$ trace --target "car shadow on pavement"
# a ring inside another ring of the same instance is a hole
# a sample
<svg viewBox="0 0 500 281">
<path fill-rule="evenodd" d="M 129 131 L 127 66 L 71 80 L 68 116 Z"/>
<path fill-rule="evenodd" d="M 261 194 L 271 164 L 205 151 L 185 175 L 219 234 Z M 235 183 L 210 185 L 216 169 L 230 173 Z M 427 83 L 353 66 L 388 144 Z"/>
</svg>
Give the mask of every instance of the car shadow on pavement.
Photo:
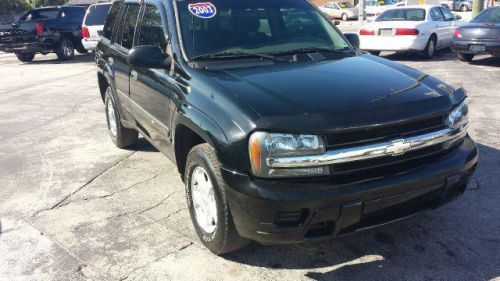
<svg viewBox="0 0 500 281">
<path fill-rule="evenodd" d="M 382 52 L 381 57 L 395 61 L 413 61 L 417 62 L 422 61 L 422 62 L 429 61 L 449 61 L 458 60 L 457 55 L 449 49 L 445 49 L 437 51 L 434 57 L 430 59 L 418 53 L 406 53 L 386 52 Z"/>
<path fill-rule="evenodd" d="M 148 141 L 144 138 L 143 137 L 139 137 L 136 144 L 135 145 L 130 147 L 131 148 L 125 148 L 125 149 L 133 151 L 148 152 L 158 152 L 158 150 Z"/>
<path fill-rule="evenodd" d="M 500 150 L 479 143 L 480 162 L 475 175 L 464 195 L 448 205 L 415 216 L 403 221 L 363 231 L 346 236 L 321 242 L 279 246 L 266 246 L 255 243 L 240 251 L 224 256 L 229 260 L 254 266 L 273 269 L 306 269 L 305 277 L 315 280 L 488 280 L 500 276 L 500 233 L 500 222 L 497 215 L 500 209 L 497 199 L 500 195 L 498 184 L 500 180 Z"/>
<path fill-rule="evenodd" d="M 32 62 L 26 63 L 27 64 L 71 64 L 89 62 L 93 62 L 95 58 L 93 54 L 94 53 L 88 52 L 90 53 L 82 54 L 75 54 L 75 55 L 72 59 L 68 60 L 59 60 L 55 55 L 53 56 L 51 55 L 45 56 L 37 54 Z"/>
</svg>

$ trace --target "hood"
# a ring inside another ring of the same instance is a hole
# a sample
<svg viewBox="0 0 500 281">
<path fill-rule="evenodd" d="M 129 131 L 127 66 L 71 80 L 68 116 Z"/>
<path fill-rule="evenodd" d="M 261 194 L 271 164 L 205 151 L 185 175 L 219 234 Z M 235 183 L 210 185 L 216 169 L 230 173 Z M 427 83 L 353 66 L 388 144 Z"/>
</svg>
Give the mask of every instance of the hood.
<svg viewBox="0 0 500 281">
<path fill-rule="evenodd" d="M 307 64 L 291 64 L 230 70 L 204 72 L 214 81 L 231 92 L 253 109 L 261 118 L 255 122 L 261 128 L 290 130 L 308 128 L 312 132 L 375 125 L 409 120 L 413 118 L 422 118 L 443 113 L 452 109 L 452 102 L 449 95 L 434 88 L 440 81 L 432 77 L 427 76 L 413 69 L 370 55 L 362 55 L 338 60 Z"/>
</svg>

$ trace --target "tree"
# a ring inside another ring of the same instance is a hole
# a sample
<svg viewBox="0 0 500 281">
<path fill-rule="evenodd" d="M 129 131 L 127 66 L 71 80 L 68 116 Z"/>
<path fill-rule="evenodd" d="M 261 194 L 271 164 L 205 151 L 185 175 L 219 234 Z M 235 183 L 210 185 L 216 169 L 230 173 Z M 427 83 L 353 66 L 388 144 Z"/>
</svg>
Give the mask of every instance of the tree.
<svg viewBox="0 0 500 281">
<path fill-rule="evenodd" d="M 34 6 L 36 7 L 51 6 L 55 6 L 62 5 L 68 2 L 68 0 L 34 0 Z"/>
<path fill-rule="evenodd" d="M 27 0 L 0 0 L 0 15 L 13 15 L 18 14 L 24 11 L 31 9 L 33 5 Z"/>
</svg>

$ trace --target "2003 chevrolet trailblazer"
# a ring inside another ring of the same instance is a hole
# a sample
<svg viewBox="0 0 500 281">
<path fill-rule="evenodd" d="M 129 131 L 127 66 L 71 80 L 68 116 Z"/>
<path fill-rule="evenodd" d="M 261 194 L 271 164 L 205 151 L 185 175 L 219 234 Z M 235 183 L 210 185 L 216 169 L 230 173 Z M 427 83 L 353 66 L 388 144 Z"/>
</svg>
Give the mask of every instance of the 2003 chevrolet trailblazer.
<svg viewBox="0 0 500 281">
<path fill-rule="evenodd" d="M 429 208 L 435 208 L 463 193 L 477 163 L 477 147 L 467 134 L 468 110 L 465 90 L 453 88 L 433 77 L 393 62 L 358 51 L 359 39 L 353 34 L 342 35 L 325 16 L 305 0 L 215 0 L 209 3 L 183 0 L 159 0 L 131 1 L 114 1 L 96 53 L 99 87 L 105 104 L 109 134 L 118 147 L 132 146 L 136 141 L 139 132 L 176 164 L 185 184 L 189 209 L 197 234 L 204 245 L 216 254 L 237 250 L 253 239 L 262 243 L 291 243 L 335 236 L 403 218 Z"/>
</svg>

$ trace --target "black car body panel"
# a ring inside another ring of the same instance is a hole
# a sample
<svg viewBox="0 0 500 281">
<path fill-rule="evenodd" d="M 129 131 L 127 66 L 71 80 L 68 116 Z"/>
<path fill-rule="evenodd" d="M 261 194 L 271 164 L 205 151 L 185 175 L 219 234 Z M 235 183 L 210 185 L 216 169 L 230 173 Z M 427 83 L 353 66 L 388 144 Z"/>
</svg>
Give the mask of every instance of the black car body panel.
<svg viewBox="0 0 500 281">
<path fill-rule="evenodd" d="M 153 5 L 160 10 L 166 35 L 170 40 L 166 51 L 173 60 L 169 69 L 145 69 L 128 65 L 126 59 L 129 51 L 121 45 L 115 33 L 122 23 L 113 18 L 103 32 L 104 36 L 97 46 L 96 57 L 99 84 L 102 96 L 109 85 L 118 103 L 123 126 L 138 130 L 157 148 L 175 162 L 180 173 L 184 173 L 185 158 L 184 151 L 201 140 L 210 144 L 216 152 L 227 187 L 227 196 L 237 230 L 242 236 L 266 243 L 282 243 L 303 241 L 312 238 L 330 237 L 398 219 L 425 209 L 436 207 L 462 193 L 475 168 L 477 161 L 477 147 L 468 136 L 452 147 L 438 147 L 412 154 L 349 165 L 336 165 L 329 177 L 290 179 L 262 179 L 252 175 L 248 149 L 251 132 L 261 131 L 320 135 L 325 138 L 329 149 L 403 138 L 423 131 L 443 128 L 445 116 L 467 98 L 464 89 L 453 89 L 436 78 L 391 61 L 356 51 L 348 56 L 320 61 L 312 60 L 294 63 L 256 59 L 242 59 L 231 62 L 221 61 L 228 67 L 210 68 L 195 68 L 183 52 L 175 1 L 146 0 L 145 5 Z M 138 1 L 116 1 L 109 14 L 120 19 L 127 8 Z"/>
<path fill-rule="evenodd" d="M 34 11 L 46 9 L 51 9 L 58 10 L 58 14 L 56 18 L 31 20 L 21 20 L 11 23 L 0 25 L 0 51 L 15 53 L 39 53 L 46 54 L 55 51 L 58 46 L 58 43 L 62 37 L 70 38 L 75 46 L 81 45 L 81 26 L 86 7 L 74 6 L 63 6 L 59 7 L 44 8 L 31 10 L 28 14 Z M 37 22 L 43 24 L 43 34 L 36 34 L 36 26 Z"/>
</svg>

